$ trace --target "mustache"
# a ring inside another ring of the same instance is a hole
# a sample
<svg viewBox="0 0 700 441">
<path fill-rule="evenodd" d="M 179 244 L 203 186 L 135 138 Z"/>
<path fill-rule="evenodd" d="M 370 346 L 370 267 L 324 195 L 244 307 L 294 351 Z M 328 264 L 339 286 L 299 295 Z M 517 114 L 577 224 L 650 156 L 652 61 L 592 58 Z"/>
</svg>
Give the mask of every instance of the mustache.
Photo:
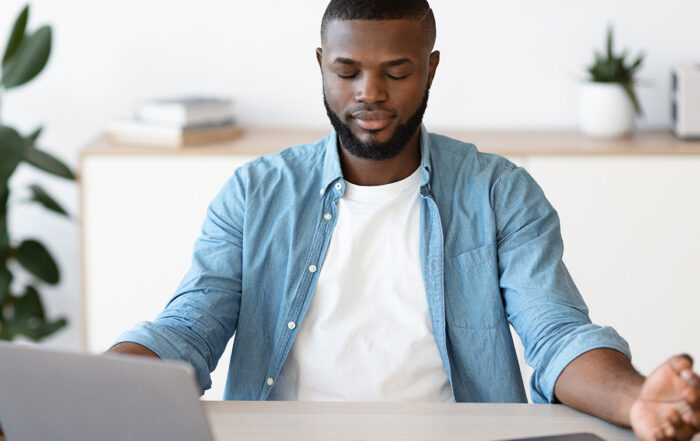
<svg viewBox="0 0 700 441">
<path fill-rule="evenodd" d="M 375 112 L 379 111 L 393 114 L 397 113 L 393 110 L 380 105 L 369 103 L 362 103 L 347 109 L 346 114 L 353 114 L 361 112 Z"/>
</svg>

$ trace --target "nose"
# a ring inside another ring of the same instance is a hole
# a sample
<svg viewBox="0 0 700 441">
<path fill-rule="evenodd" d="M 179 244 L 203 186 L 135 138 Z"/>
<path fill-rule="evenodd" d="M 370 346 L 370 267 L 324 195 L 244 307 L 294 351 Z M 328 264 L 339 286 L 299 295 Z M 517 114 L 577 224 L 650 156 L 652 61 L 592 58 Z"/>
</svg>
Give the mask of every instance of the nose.
<svg viewBox="0 0 700 441">
<path fill-rule="evenodd" d="M 358 82 L 358 87 L 355 93 L 355 102 L 373 103 L 385 101 L 388 99 L 388 95 L 383 78 L 372 75 L 364 75 L 362 80 Z"/>
</svg>

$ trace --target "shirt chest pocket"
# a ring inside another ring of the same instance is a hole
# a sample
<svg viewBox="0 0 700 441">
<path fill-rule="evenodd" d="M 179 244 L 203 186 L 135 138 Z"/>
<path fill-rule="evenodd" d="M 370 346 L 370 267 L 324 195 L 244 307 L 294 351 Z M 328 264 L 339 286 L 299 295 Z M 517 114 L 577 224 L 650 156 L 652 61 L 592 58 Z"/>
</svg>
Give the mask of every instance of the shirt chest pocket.
<svg viewBox="0 0 700 441">
<path fill-rule="evenodd" d="M 490 244 L 462 253 L 445 261 L 445 289 L 447 324 L 463 328 L 492 328 L 497 326 L 505 320 L 505 313 L 500 292 L 496 246 L 495 244 Z"/>
</svg>

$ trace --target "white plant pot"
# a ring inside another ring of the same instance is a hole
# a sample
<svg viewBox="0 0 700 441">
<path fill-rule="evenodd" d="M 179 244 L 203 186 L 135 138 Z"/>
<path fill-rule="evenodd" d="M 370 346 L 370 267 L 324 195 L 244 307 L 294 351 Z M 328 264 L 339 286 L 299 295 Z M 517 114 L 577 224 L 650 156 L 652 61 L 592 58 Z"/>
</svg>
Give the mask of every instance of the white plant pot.
<svg viewBox="0 0 700 441">
<path fill-rule="evenodd" d="M 614 83 L 585 82 L 581 84 L 579 99 L 579 119 L 581 132 L 588 136 L 598 138 L 619 138 L 631 135 L 635 127 L 635 110 L 632 102 L 621 85 Z"/>
</svg>

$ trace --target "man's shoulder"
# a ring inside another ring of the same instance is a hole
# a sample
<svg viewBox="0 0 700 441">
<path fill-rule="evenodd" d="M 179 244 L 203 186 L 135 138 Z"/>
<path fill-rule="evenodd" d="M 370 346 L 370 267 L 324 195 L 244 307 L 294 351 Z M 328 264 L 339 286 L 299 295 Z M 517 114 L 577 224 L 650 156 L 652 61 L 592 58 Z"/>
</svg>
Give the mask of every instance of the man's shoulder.
<svg viewBox="0 0 700 441">
<path fill-rule="evenodd" d="M 471 174 L 479 174 L 486 172 L 499 174 L 504 173 L 508 173 L 517 167 L 512 161 L 498 154 L 484 152 L 480 151 L 474 143 L 459 140 L 443 135 L 435 133 L 429 133 L 431 146 L 430 151 L 431 159 L 436 167 L 441 167 L 449 164 L 456 167 L 463 172 Z"/>
<path fill-rule="evenodd" d="M 288 147 L 278 152 L 261 156 L 246 163 L 239 168 L 237 172 L 247 175 L 264 175 L 270 173 L 286 172 L 295 173 L 306 173 L 310 172 L 315 168 L 320 168 L 322 167 L 329 135 L 313 142 Z"/>
</svg>

